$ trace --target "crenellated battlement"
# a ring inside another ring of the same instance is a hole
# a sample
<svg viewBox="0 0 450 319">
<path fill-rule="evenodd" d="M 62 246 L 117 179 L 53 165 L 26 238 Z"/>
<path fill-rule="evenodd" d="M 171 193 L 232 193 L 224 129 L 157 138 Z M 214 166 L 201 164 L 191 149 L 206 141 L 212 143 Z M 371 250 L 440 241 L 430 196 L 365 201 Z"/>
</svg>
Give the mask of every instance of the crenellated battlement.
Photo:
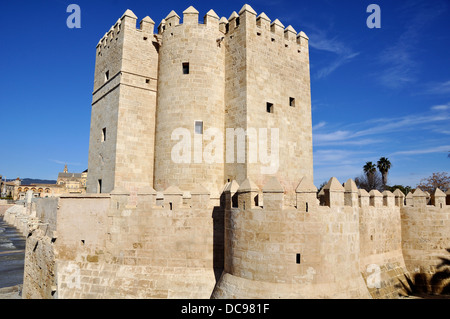
<svg viewBox="0 0 450 319">
<path fill-rule="evenodd" d="M 101 56 L 104 51 L 110 48 L 118 42 L 123 39 L 124 30 L 129 30 L 136 31 L 142 33 L 143 39 L 157 42 L 158 40 L 156 35 L 154 35 L 154 30 L 155 22 L 148 16 L 144 17 L 139 23 L 138 29 L 136 26 L 138 18 L 132 11 L 128 9 L 125 12 L 109 30 L 99 41 L 96 47 L 97 51 L 97 55 Z"/>
<path fill-rule="evenodd" d="M 248 28 L 252 30 L 255 35 L 269 41 L 281 43 L 287 47 L 296 44 L 300 47 L 307 48 L 309 39 L 303 31 L 297 33 L 293 26 L 290 25 L 286 27 L 277 19 L 272 22 L 264 12 L 258 15 L 247 3 L 239 12 L 233 11 L 229 18 L 224 17 L 220 18 L 211 8 L 203 17 L 203 22 L 199 22 L 199 12 L 192 6 L 183 11 L 182 18 L 173 10 L 161 21 L 157 28 L 157 34 L 154 33 L 155 22 L 148 16 L 141 20 L 139 24 L 139 28 L 135 27 L 138 19 L 134 13 L 128 9 L 122 16 L 99 41 L 97 45 L 97 54 L 101 55 L 103 50 L 106 50 L 118 40 L 122 29 L 127 28 L 134 29 L 154 36 L 155 40 L 166 32 L 173 28 L 185 25 L 192 26 L 196 25 L 215 29 L 226 35 L 232 36 L 238 28 Z"/>
<path fill-rule="evenodd" d="M 331 178 L 319 193 L 313 183 L 307 178 L 302 178 L 296 190 L 296 206 L 285 205 L 284 198 L 281 194 L 285 194 L 286 191 L 275 177 L 271 177 L 262 189 L 258 188 L 254 182 L 248 178 L 240 185 L 234 180 L 226 184 L 223 193 L 225 199 L 226 197 L 225 207 L 232 208 L 238 208 L 242 210 L 256 208 L 279 207 L 276 209 L 295 209 L 308 212 L 313 207 L 319 206 L 332 207 L 357 207 L 361 208 L 370 207 L 380 208 L 385 207 L 402 207 L 406 206 L 417 207 L 431 207 L 444 208 L 447 206 L 446 202 L 449 196 L 438 189 L 430 197 L 418 188 L 413 192 L 406 196 L 397 188 L 393 193 L 387 190 L 381 193 L 377 190 L 372 190 L 369 192 L 363 189 L 358 189 L 354 181 L 350 179 L 342 185 L 335 177 Z"/>
</svg>

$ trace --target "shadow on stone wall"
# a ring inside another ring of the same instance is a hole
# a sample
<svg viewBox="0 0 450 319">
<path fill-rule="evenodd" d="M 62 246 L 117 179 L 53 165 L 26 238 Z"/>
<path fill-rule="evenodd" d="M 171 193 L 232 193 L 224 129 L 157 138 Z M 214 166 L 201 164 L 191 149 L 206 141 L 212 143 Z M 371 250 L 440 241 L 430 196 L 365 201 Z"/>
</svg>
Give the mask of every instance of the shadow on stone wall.
<svg viewBox="0 0 450 319">
<path fill-rule="evenodd" d="M 408 290 L 408 295 L 445 295 L 450 297 L 450 259 L 445 257 L 438 257 L 441 259 L 441 263 L 436 266 L 436 272 L 431 274 L 425 273 L 417 273 L 413 275 L 413 280 L 406 278 L 411 288 L 404 287 Z M 445 250 L 450 254 L 450 247 Z"/>
<path fill-rule="evenodd" d="M 218 206 L 215 206 L 212 213 L 214 231 L 213 232 L 213 265 L 216 283 L 219 280 L 224 268 L 224 209 Z"/>
</svg>

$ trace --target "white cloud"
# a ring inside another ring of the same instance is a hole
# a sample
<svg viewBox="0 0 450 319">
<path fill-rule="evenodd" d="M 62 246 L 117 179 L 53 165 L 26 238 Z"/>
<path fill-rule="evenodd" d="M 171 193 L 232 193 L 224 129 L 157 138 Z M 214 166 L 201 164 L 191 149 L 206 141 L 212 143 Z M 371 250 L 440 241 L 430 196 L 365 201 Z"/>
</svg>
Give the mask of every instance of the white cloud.
<svg viewBox="0 0 450 319">
<path fill-rule="evenodd" d="M 315 32 L 311 33 L 309 37 L 310 38 L 309 43 L 310 47 L 317 50 L 329 52 L 335 54 L 337 57 L 328 65 L 319 69 L 316 75 L 318 79 L 324 78 L 329 75 L 341 66 L 349 62 L 360 54 L 359 52 L 354 52 L 352 48 L 344 43 L 340 41 L 335 38 L 329 38 L 323 30 L 315 29 Z"/>
<path fill-rule="evenodd" d="M 450 80 L 442 83 L 437 83 L 430 85 L 429 90 L 428 88 L 427 93 L 432 94 L 450 94 Z"/>
<path fill-rule="evenodd" d="M 418 155 L 422 154 L 439 153 L 445 153 L 450 151 L 450 145 L 443 145 L 445 146 L 441 146 L 425 149 L 417 149 L 404 151 L 400 151 L 392 153 L 391 156 L 400 155 Z"/>
<path fill-rule="evenodd" d="M 409 2 L 403 9 L 403 14 L 408 14 L 408 19 L 403 32 L 395 43 L 384 50 L 378 58 L 379 63 L 382 65 L 382 70 L 377 76 L 380 83 L 389 88 L 400 88 L 408 84 L 414 83 L 418 80 L 419 64 L 419 60 L 420 40 L 424 33 L 427 25 L 434 20 L 446 10 L 446 5 L 444 2 L 424 1 Z M 450 93 L 450 80 L 439 90 L 444 90 Z"/>
<path fill-rule="evenodd" d="M 319 129 L 325 126 L 326 124 L 326 122 L 322 121 L 321 122 L 313 126 L 312 129 L 314 131 Z"/>
<path fill-rule="evenodd" d="M 443 111 L 450 110 L 450 103 L 449 103 L 445 105 L 438 105 L 431 107 L 431 110 L 436 111 Z"/>
</svg>

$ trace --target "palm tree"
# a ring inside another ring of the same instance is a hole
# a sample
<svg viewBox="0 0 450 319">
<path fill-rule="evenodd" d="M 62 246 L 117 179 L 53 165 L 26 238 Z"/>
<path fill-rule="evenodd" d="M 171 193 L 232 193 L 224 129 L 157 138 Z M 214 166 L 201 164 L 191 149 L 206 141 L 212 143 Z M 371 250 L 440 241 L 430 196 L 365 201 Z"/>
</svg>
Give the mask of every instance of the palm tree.
<svg viewBox="0 0 450 319">
<path fill-rule="evenodd" d="M 386 158 L 385 157 L 381 157 L 377 163 L 377 164 L 378 169 L 382 175 L 382 180 L 383 186 L 386 186 L 387 180 L 388 171 L 389 171 L 392 165 L 390 161 Z"/>
<path fill-rule="evenodd" d="M 372 176 L 376 171 L 376 166 L 371 162 L 366 162 L 366 163 L 363 168 L 364 171 L 367 176 L 368 177 Z"/>
</svg>

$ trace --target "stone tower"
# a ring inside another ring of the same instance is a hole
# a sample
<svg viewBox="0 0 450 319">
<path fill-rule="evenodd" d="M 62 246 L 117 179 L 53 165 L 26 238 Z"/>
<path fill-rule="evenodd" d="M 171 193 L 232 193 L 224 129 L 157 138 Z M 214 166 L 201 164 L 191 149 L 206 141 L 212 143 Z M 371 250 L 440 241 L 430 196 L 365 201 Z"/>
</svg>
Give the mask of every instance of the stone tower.
<svg viewBox="0 0 450 319">
<path fill-rule="evenodd" d="M 258 17 L 255 11 L 248 5 L 244 5 L 238 14 L 234 11 L 226 23 L 226 19 L 221 20 L 226 27 L 227 32 L 225 36 L 226 50 L 226 80 L 225 84 L 226 128 L 242 128 L 257 135 L 258 144 L 247 139 L 247 157 L 244 164 L 226 164 L 225 179 L 234 179 L 240 184 L 248 177 L 261 189 L 271 176 L 276 176 L 289 196 L 288 203 L 292 203 L 298 182 L 303 176 L 313 180 L 312 135 L 308 37 L 302 32 L 297 34 L 291 25 L 285 28 L 278 18 L 272 22 L 263 12 Z M 265 138 L 269 146 L 265 155 L 263 146 Z M 269 161 L 266 155 L 272 155 L 272 160 Z M 278 148 L 271 144 L 278 142 Z M 258 152 L 254 152 L 257 144 Z M 279 154 L 271 154 L 277 150 Z"/>
<path fill-rule="evenodd" d="M 195 8 L 190 7 L 183 12 L 183 23 L 180 25 L 180 18 L 174 10 L 166 17 L 164 29 L 160 28 L 161 36 L 161 48 L 159 54 L 158 102 L 157 112 L 155 154 L 155 190 L 163 190 L 172 185 L 176 185 L 183 190 L 193 190 L 196 183 L 201 184 L 217 196 L 224 184 L 224 163 L 223 150 L 217 160 L 204 159 L 203 152 L 209 143 L 206 136 L 208 132 L 224 133 L 225 117 L 225 49 L 223 45 L 219 46 L 217 40 L 224 36 L 219 29 L 219 17 L 211 10 L 205 15 L 203 24 L 199 24 L 199 13 Z M 172 153 L 179 137 L 177 133 L 181 128 L 188 134 L 186 143 L 191 145 L 184 162 L 176 159 Z M 224 142 L 222 136 L 220 144 Z"/>
<path fill-rule="evenodd" d="M 204 16 L 203 23 L 199 22 L 199 12 L 191 6 L 183 12 L 183 20 L 174 10 L 160 23 L 157 35 L 153 34 L 154 22 L 147 16 L 136 30 L 136 17 L 129 9 L 100 41 L 97 47 L 97 53 L 92 112 L 87 192 L 109 192 L 118 187 L 134 192 L 143 187 L 152 187 L 160 192 L 173 185 L 190 192 L 199 183 L 210 191 L 213 198 L 218 198 L 225 184 L 233 180 L 240 184 L 249 178 L 261 189 L 270 177 L 276 176 L 286 191 L 287 203 L 295 203 L 295 190 L 301 177 L 313 178 L 312 137 L 308 37 L 302 32 L 297 33 L 292 26 L 285 27 L 278 19 L 272 22 L 264 13 L 259 15 L 247 4 L 238 12 L 233 12 L 229 18 L 220 18 L 212 9 Z"/>
<path fill-rule="evenodd" d="M 87 193 L 110 192 L 116 188 L 123 188 L 133 192 L 142 187 L 153 186 L 153 177 L 155 122 L 158 70 L 158 52 L 159 46 L 153 35 L 154 23 L 148 16 L 140 22 L 140 29 L 136 28 L 137 17 L 128 9 L 117 22 L 105 35 L 97 45 L 94 84 L 91 119 L 87 189 Z"/>
</svg>

